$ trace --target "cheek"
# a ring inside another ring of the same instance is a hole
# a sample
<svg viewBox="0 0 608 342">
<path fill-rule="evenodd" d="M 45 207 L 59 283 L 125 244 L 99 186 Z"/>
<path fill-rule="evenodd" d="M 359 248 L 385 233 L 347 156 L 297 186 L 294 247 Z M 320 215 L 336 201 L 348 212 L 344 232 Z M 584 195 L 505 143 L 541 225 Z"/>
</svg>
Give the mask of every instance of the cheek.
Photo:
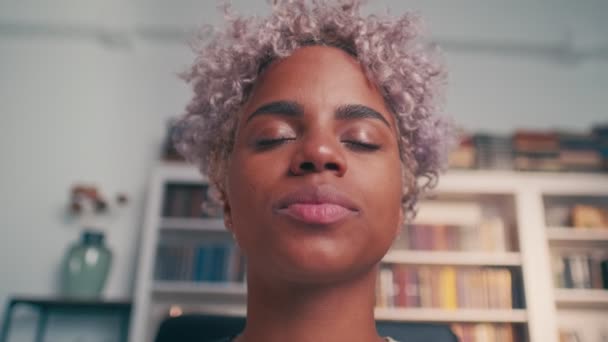
<svg viewBox="0 0 608 342">
<path fill-rule="evenodd" d="M 359 175 L 364 181 L 362 185 L 368 207 L 370 210 L 371 219 L 381 225 L 378 229 L 392 233 L 401 226 L 401 201 L 403 189 L 403 185 L 400 162 L 391 161 L 386 163 L 376 163 L 377 167 L 369 168 L 365 175 Z"/>
<path fill-rule="evenodd" d="M 265 213 L 269 212 L 271 203 L 270 194 L 274 183 L 276 168 L 268 166 L 273 164 L 252 156 L 246 156 L 241 153 L 236 152 L 228 169 L 228 185 L 227 190 L 230 209 L 230 213 L 233 224 L 233 228 L 239 237 L 247 238 L 248 235 L 255 235 L 254 231 L 257 223 L 265 218 Z"/>
</svg>

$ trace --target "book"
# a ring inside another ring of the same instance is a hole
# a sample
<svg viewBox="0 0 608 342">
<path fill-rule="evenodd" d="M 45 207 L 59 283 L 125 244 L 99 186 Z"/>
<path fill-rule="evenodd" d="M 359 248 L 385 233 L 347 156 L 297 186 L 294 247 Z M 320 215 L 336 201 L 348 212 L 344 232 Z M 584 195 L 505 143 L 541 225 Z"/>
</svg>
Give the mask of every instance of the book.
<svg viewBox="0 0 608 342">
<path fill-rule="evenodd" d="M 510 137 L 500 136 L 485 134 L 476 134 L 472 137 L 475 148 L 476 163 L 476 168 L 481 169 L 513 169 L 513 156 L 514 154 L 512 141 Z"/>
<path fill-rule="evenodd" d="M 473 144 L 471 137 L 467 136 L 462 136 L 458 145 L 450 154 L 448 160 L 448 164 L 450 168 L 459 169 L 470 169 L 475 166 L 476 154 L 475 146 Z"/>
<path fill-rule="evenodd" d="M 458 308 L 458 299 L 456 287 L 457 286 L 456 277 L 456 270 L 452 267 L 442 267 L 440 273 L 440 284 L 441 308 L 453 310 Z"/>
<path fill-rule="evenodd" d="M 208 281 L 211 277 L 210 273 L 211 267 L 211 261 L 210 250 L 206 246 L 202 245 L 196 248 L 194 267 L 193 271 L 194 275 L 193 280 L 199 282 Z"/>
</svg>

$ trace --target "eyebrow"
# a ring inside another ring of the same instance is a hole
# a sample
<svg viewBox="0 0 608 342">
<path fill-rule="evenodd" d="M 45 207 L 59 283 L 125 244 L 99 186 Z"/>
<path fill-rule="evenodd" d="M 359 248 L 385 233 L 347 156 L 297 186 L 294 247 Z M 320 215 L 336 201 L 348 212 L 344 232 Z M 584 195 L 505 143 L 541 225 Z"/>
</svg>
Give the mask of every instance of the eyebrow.
<svg viewBox="0 0 608 342">
<path fill-rule="evenodd" d="M 385 124 L 390 128 L 391 126 L 384 116 L 377 111 L 369 107 L 362 105 L 356 104 L 340 105 L 336 111 L 336 119 L 347 120 L 367 118 L 376 119 L 381 121 Z"/>
<path fill-rule="evenodd" d="M 303 106 L 297 102 L 293 101 L 275 101 L 263 105 L 258 108 L 247 118 L 246 123 L 256 116 L 263 115 L 277 115 L 291 117 L 303 116 L 304 112 Z M 347 104 L 338 107 L 335 112 L 335 118 L 339 120 L 350 120 L 370 118 L 380 120 L 391 129 L 391 125 L 385 117 L 377 111 L 369 107 L 358 104 Z"/>
<path fill-rule="evenodd" d="M 247 118 L 247 123 L 256 116 L 269 114 L 274 115 L 279 115 L 291 117 L 302 116 L 304 112 L 303 106 L 298 103 L 294 101 L 275 101 L 263 105 L 258 108 Z"/>
</svg>

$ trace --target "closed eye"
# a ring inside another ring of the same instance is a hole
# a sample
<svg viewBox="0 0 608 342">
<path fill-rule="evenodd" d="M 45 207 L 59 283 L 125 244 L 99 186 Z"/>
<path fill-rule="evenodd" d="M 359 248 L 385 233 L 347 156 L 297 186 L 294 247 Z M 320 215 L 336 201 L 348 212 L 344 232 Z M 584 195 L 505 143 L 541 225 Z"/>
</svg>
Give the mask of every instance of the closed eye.
<svg viewBox="0 0 608 342">
<path fill-rule="evenodd" d="M 356 140 L 343 140 L 342 142 L 345 144 L 350 148 L 354 150 L 368 152 L 372 152 L 380 149 L 381 146 L 379 145 L 365 142 Z"/>
<path fill-rule="evenodd" d="M 257 140 L 255 143 L 255 146 L 260 149 L 266 149 L 278 146 L 292 140 L 295 140 L 295 138 L 289 137 L 280 137 L 276 138 L 270 138 Z"/>
</svg>

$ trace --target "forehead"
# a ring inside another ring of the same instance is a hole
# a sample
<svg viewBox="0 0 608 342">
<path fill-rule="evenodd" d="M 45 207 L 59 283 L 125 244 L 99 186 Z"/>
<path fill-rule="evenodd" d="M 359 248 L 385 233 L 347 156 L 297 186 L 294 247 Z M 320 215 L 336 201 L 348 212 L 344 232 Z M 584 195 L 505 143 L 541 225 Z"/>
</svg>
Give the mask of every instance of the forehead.
<svg viewBox="0 0 608 342">
<path fill-rule="evenodd" d="M 359 104 L 369 106 L 386 116 L 387 120 L 394 120 L 385 106 L 384 100 L 377 87 L 366 77 L 360 64 L 355 58 L 338 48 L 322 46 L 311 46 L 298 49 L 289 57 L 274 62 L 260 75 L 245 108 L 254 108 L 270 101 L 289 100 L 300 102 L 309 111 L 324 110 L 346 104 Z"/>
</svg>

